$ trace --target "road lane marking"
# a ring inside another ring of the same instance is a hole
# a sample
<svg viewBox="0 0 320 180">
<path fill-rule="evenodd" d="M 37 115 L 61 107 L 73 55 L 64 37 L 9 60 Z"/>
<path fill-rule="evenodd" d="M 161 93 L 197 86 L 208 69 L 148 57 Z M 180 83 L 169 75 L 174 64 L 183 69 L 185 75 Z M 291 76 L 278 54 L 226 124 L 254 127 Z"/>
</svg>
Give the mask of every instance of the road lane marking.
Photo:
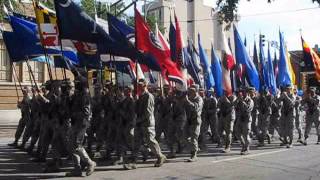
<svg viewBox="0 0 320 180">
<path fill-rule="evenodd" d="M 281 150 L 266 152 L 254 154 L 244 155 L 240 155 L 242 156 L 232 158 L 224 159 L 223 159 L 212 161 L 212 163 L 218 163 L 223 162 L 232 161 L 240 159 L 244 159 L 249 158 L 260 156 L 272 154 L 278 153 L 290 150 L 288 149 L 281 149 Z"/>
</svg>

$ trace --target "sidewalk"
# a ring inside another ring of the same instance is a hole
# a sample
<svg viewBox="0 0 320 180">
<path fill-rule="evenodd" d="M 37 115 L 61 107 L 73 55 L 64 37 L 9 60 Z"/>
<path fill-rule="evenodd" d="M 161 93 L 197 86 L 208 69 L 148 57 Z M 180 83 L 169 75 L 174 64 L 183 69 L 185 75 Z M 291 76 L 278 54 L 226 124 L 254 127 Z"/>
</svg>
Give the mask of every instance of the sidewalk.
<svg viewBox="0 0 320 180">
<path fill-rule="evenodd" d="M 10 127 L 16 127 L 18 124 L 19 120 L 21 116 L 21 113 L 19 109 L 15 109 L 17 110 L 0 110 L 0 126 L 1 128 Z"/>
</svg>

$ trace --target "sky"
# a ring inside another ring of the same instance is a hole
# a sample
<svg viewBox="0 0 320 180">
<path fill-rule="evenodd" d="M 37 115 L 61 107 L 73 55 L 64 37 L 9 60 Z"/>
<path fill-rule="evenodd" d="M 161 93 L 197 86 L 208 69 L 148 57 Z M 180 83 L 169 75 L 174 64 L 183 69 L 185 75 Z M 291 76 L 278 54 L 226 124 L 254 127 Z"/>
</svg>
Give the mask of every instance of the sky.
<svg viewBox="0 0 320 180">
<path fill-rule="evenodd" d="M 285 39 L 289 50 L 301 50 L 301 44 L 300 33 L 307 43 L 312 47 L 316 44 L 320 44 L 320 9 L 318 3 L 312 3 L 312 0 L 275 0 L 271 3 L 267 3 L 267 0 L 253 0 L 249 1 L 245 0 L 240 0 L 238 12 L 240 15 L 240 21 L 238 24 L 238 29 L 243 39 L 246 36 L 249 48 L 253 48 L 254 39 L 258 40 L 259 34 L 263 34 L 266 36 L 266 40 L 273 41 L 279 41 L 279 29 L 284 33 Z M 208 5 L 214 6 L 217 0 L 195 0 L 198 1 L 203 1 Z M 118 0 L 99 0 L 105 2 L 115 2 Z M 126 12 L 129 14 L 133 14 L 133 8 L 131 8 Z M 138 7 L 142 7 L 143 0 L 138 2 Z M 125 0 L 128 5 L 133 0 Z"/>
</svg>

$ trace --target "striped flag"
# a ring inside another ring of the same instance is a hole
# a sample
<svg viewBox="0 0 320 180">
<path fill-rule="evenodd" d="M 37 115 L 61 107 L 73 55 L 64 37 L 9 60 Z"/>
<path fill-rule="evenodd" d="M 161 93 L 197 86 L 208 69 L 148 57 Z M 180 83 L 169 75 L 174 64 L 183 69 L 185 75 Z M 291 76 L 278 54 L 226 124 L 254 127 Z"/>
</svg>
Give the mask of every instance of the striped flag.
<svg viewBox="0 0 320 180">
<path fill-rule="evenodd" d="M 310 62 L 310 60 L 313 64 L 315 70 L 315 74 L 318 81 L 320 81 L 320 59 L 316 52 L 311 48 L 310 47 L 304 40 L 301 36 L 301 38 L 303 47 L 304 59 L 305 62 Z"/>
<path fill-rule="evenodd" d="M 230 74 L 231 68 L 232 70 L 235 65 L 235 61 L 230 49 L 228 42 L 224 33 L 222 33 L 223 35 L 223 41 L 221 46 L 222 54 L 223 54 L 222 59 L 222 65 L 223 83 L 223 87 L 227 94 L 226 95 L 228 96 L 232 94 L 232 88 Z"/>
</svg>

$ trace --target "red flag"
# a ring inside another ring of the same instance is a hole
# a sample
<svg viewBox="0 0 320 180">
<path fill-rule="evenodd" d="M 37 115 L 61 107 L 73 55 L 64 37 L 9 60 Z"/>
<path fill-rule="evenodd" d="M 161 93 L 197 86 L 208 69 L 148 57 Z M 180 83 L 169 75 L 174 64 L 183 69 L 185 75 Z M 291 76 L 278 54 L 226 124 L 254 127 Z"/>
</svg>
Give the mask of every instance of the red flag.
<svg viewBox="0 0 320 180">
<path fill-rule="evenodd" d="M 223 41 L 221 46 L 222 54 L 223 52 L 222 60 L 222 64 L 223 82 L 223 87 L 224 89 L 227 93 L 227 95 L 231 95 L 232 93 L 232 88 L 230 76 L 230 71 L 235 65 L 235 61 L 232 54 L 230 49 L 226 38 L 224 33 L 222 31 Z"/>
<path fill-rule="evenodd" d="M 304 59 L 305 57 L 305 62 L 308 61 L 312 61 L 314 66 L 315 72 L 316 77 L 319 82 L 320 78 L 320 58 L 314 50 L 310 48 L 308 44 L 304 41 L 302 37 L 301 38 L 303 47 Z"/>
<path fill-rule="evenodd" d="M 174 15 L 175 17 L 176 33 L 176 55 L 177 61 L 179 66 L 181 67 L 184 61 L 183 60 L 183 51 L 184 43 L 181 30 L 180 25 L 177 18 L 176 14 Z"/>
<path fill-rule="evenodd" d="M 157 36 L 151 31 L 149 27 L 145 22 L 143 18 L 138 11 L 139 10 L 135 10 L 135 26 L 136 34 L 137 48 L 145 53 L 150 54 L 155 58 L 160 65 L 161 70 L 164 77 L 172 81 L 176 81 L 177 82 L 183 84 L 183 80 L 182 75 L 177 66 L 170 58 L 170 51 L 169 46 L 165 40 L 160 32 L 157 32 Z"/>
</svg>

